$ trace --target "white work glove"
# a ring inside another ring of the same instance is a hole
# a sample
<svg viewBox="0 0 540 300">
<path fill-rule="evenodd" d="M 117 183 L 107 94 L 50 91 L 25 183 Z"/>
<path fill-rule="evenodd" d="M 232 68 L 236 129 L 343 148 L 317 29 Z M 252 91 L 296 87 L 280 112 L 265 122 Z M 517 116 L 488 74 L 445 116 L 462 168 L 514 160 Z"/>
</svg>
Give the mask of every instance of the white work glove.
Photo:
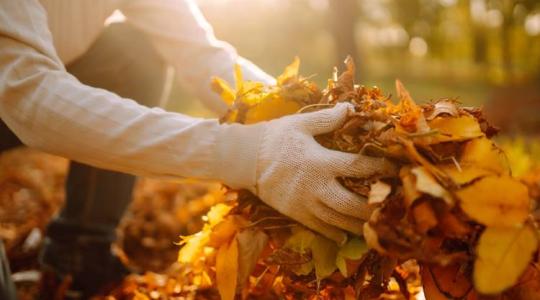
<svg viewBox="0 0 540 300">
<path fill-rule="evenodd" d="M 311 113 L 294 115 L 269 122 L 260 146 L 257 174 L 256 192 L 264 202 L 286 215 L 334 240 L 339 243 L 346 242 L 346 235 L 343 230 L 361 235 L 364 221 L 369 220 L 369 211 L 366 199 L 347 190 L 335 178 L 340 177 L 367 177 L 377 174 L 386 174 L 393 171 L 394 167 L 387 160 L 331 150 L 320 145 L 313 137 L 336 130 L 342 126 L 352 105 L 342 103 L 333 108 Z"/>
<path fill-rule="evenodd" d="M 293 115 L 259 124 L 246 126 L 261 133 L 258 139 L 250 138 L 252 142 L 237 146 L 237 151 L 242 150 L 247 158 L 248 152 L 245 147 L 256 147 L 258 154 L 256 160 L 255 180 L 251 186 L 237 184 L 254 192 L 266 203 L 285 215 L 339 243 L 346 241 L 346 231 L 360 235 L 365 221 L 370 217 L 366 199 L 347 190 L 335 178 L 340 177 L 367 177 L 377 174 L 387 174 L 395 171 L 393 165 L 383 158 L 377 158 L 331 150 L 320 145 L 313 137 L 338 129 L 343 125 L 352 106 L 341 102 L 333 108 L 316 112 Z M 233 168 L 228 168 L 229 176 L 233 176 Z M 245 164 L 239 168 L 248 168 Z"/>
</svg>

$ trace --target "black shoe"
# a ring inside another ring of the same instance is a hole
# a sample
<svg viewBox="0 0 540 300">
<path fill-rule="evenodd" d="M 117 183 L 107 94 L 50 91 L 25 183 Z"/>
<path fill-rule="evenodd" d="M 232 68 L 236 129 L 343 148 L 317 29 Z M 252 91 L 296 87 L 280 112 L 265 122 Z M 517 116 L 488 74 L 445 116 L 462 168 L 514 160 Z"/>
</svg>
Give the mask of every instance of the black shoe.
<svg viewBox="0 0 540 300">
<path fill-rule="evenodd" d="M 89 299 L 93 296 L 104 292 L 118 284 L 122 281 L 124 277 L 131 273 L 129 269 L 122 263 L 120 259 L 111 252 L 110 242 L 90 239 L 83 240 L 79 239 L 75 242 L 61 242 L 46 238 L 44 244 L 40 257 L 40 261 L 43 271 L 41 288 L 41 299 Z"/>
</svg>

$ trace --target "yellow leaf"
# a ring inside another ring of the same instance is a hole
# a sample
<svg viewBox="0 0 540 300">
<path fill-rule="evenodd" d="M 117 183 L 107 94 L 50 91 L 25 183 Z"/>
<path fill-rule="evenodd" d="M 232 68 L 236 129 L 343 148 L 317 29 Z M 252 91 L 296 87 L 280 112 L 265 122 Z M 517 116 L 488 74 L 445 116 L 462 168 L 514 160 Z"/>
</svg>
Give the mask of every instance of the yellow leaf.
<svg viewBox="0 0 540 300">
<path fill-rule="evenodd" d="M 238 263 L 238 246 L 236 238 L 233 238 L 230 243 L 224 244 L 218 249 L 216 260 L 216 284 L 222 300 L 234 300 L 237 285 Z"/>
<path fill-rule="evenodd" d="M 216 225 L 223 220 L 223 219 L 229 212 L 232 208 L 231 206 L 222 203 L 218 203 L 210 208 L 209 212 L 207 213 L 206 217 L 210 226 L 214 226 Z"/>
<path fill-rule="evenodd" d="M 432 130 L 435 130 L 439 133 L 434 137 L 429 137 L 431 143 L 436 143 L 452 141 L 462 141 L 478 137 L 483 136 L 481 129 L 477 121 L 474 117 L 464 115 L 459 117 L 437 117 L 430 121 L 428 123 Z"/>
<path fill-rule="evenodd" d="M 353 260 L 357 260 L 361 258 L 366 252 L 367 254 L 368 249 L 367 245 L 364 239 L 360 239 L 360 238 L 355 237 L 349 239 L 346 244 L 339 248 L 338 255 L 339 255 L 345 258 Z"/>
<path fill-rule="evenodd" d="M 182 241 L 183 245 L 179 252 L 178 257 L 178 261 L 182 263 L 190 263 L 194 261 L 201 253 L 204 246 L 208 243 L 210 231 L 202 231 L 190 236 L 184 237 Z"/>
<path fill-rule="evenodd" d="M 314 265 L 312 260 L 308 262 L 300 265 L 300 266 L 294 268 L 293 271 L 296 275 L 303 276 L 309 275 L 313 270 L 314 269 Z"/>
<path fill-rule="evenodd" d="M 499 227 L 521 225 L 525 220 L 529 212 L 529 199 L 528 190 L 526 186 L 520 182 L 508 176 L 503 176 L 499 177 L 493 176 L 485 177 L 470 185 L 456 192 L 459 199 L 461 207 L 469 217 L 484 225 Z"/>
<path fill-rule="evenodd" d="M 347 263 L 344 257 L 338 255 L 336 258 L 336 263 L 335 261 L 336 266 L 340 272 L 344 277 L 348 277 Z"/>
<path fill-rule="evenodd" d="M 282 74 L 278 76 L 277 81 L 278 85 L 283 85 L 289 80 L 293 78 L 297 78 L 298 76 L 300 64 L 300 59 L 297 57 L 295 57 L 292 63 L 286 67 Z"/>
<path fill-rule="evenodd" d="M 300 254 L 304 254 L 310 249 L 313 242 L 315 238 L 315 234 L 312 231 L 300 226 L 292 227 L 292 234 L 287 240 L 284 247 L 291 249 Z"/>
<path fill-rule="evenodd" d="M 274 119 L 279 118 L 283 116 L 290 115 L 296 113 L 300 109 L 300 105 L 295 102 L 283 100 L 282 98 L 276 97 L 272 97 L 266 99 L 262 101 L 257 105 L 249 110 L 246 115 L 245 124 L 250 124 Z"/>
<path fill-rule="evenodd" d="M 467 142 L 463 150 L 459 161 L 460 165 L 464 168 L 470 165 L 475 167 L 480 168 L 502 175 L 510 175 L 510 170 L 509 165 L 506 157 L 503 151 L 496 146 L 492 141 L 485 137 L 481 137 Z"/>
<path fill-rule="evenodd" d="M 211 82 L 211 87 L 213 91 L 219 94 L 222 99 L 228 106 L 232 105 L 235 99 L 235 91 L 230 87 L 226 81 L 220 78 L 214 77 Z"/>
<path fill-rule="evenodd" d="M 318 234 L 313 241 L 311 247 L 312 252 L 313 262 L 315 269 L 316 276 L 319 281 L 325 278 L 333 273 L 336 269 L 336 259 L 338 251 L 338 247 L 335 242 L 324 237 Z"/>
<path fill-rule="evenodd" d="M 369 249 L 365 241 L 365 240 L 356 237 L 348 240 L 347 243 L 339 248 L 336 259 L 336 265 L 344 277 L 347 277 L 348 275 L 346 259 L 353 260 L 359 260 L 364 254 L 368 252 Z"/>
<path fill-rule="evenodd" d="M 312 244 L 315 239 L 315 235 L 312 231 L 300 226 L 292 227 L 292 234 L 287 240 L 284 247 L 291 249 L 300 254 L 307 254 L 311 249 Z M 314 267 L 313 260 L 293 268 L 293 272 L 298 275 L 306 275 L 310 274 Z"/>
<path fill-rule="evenodd" d="M 475 288 L 481 293 L 486 294 L 496 294 L 501 292 L 515 284 L 520 276 L 526 268 L 532 258 L 532 254 L 537 250 L 538 244 L 538 238 L 533 229 L 527 225 L 520 228 L 492 228 L 488 227 L 482 234 L 480 238 L 476 249 L 477 257 L 475 261 L 473 276 Z"/>
</svg>

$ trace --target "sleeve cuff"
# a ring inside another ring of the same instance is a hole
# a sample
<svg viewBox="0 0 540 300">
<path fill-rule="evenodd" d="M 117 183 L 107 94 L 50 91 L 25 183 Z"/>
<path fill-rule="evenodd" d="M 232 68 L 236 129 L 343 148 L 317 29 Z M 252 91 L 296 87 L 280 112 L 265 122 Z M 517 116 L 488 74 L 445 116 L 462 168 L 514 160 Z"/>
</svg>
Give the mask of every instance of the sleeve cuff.
<svg viewBox="0 0 540 300">
<path fill-rule="evenodd" d="M 255 189 L 257 177 L 257 164 L 260 145 L 266 124 L 266 122 L 251 125 L 231 124 L 222 124 L 218 131 L 216 141 L 216 148 L 214 168 L 214 173 L 216 178 L 232 188 L 245 188 L 253 191 Z"/>
</svg>

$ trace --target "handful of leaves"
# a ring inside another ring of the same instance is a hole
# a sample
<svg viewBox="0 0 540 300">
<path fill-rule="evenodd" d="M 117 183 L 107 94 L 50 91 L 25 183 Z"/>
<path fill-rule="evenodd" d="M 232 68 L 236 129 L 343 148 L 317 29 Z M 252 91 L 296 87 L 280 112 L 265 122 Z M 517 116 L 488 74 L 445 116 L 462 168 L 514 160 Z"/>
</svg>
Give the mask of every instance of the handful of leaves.
<svg viewBox="0 0 540 300">
<path fill-rule="evenodd" d="M 398 80 L 396 86 L 399 102 L 395 104 L 377 88 L 368 88 L 354 84 L 354 64 L 348 57 L 346 71 L 340 75 L 335 71 L 326 88 L 321 90 L 312 82 L 298 75 L 299 59 L 295 60 L 278 78 L 276 86 L 265 86 L 260 83 L 243 81 L 240 69 L 236 68 L 236 88 L 232 88 L 219 78 L 214 80 L 213 87 L 231 107 L 222 121 L 248 124 L 294 114 L 330 107 L 339 102 L 351 102 L 355 110 L 341 129 L 315 138 L 325 147 L 341 151 L 387 157 L 400 167 L 399 175 L 389 178 L 340 178 L 343 185 L 352 191 L 367 198 L 372 210 L 370 220 L 363 225 L 364 237 L 351 237 L 346 244 L 340 245 L 306 228 L 262 203 L 256 196 L 246 191 L 226 191 L 230 201 L 214 206 L 207 215 L 205 228 L 195 235 L 183 237 L 178 260 L 189 265 L 184 274 L 197 288 L 195 294 L 217 288 L 222 299 L 232 299 L 239 294 L 242 298 L 281 299 L 413 299 L 423 285 L 427 299 L 481 299 L 489 295 L 493 299 L 539 299 L 539 285 L 530 283 L 540 281 L 539 224 L 530 214 L 533 207 L 526 186 L 512 176 L 504 154 L 490 139 L 497 131 L 487 123 L 479 109 L 460 107 L 456 101 L 446 99 L 418 106 Z"/>
</svg>

